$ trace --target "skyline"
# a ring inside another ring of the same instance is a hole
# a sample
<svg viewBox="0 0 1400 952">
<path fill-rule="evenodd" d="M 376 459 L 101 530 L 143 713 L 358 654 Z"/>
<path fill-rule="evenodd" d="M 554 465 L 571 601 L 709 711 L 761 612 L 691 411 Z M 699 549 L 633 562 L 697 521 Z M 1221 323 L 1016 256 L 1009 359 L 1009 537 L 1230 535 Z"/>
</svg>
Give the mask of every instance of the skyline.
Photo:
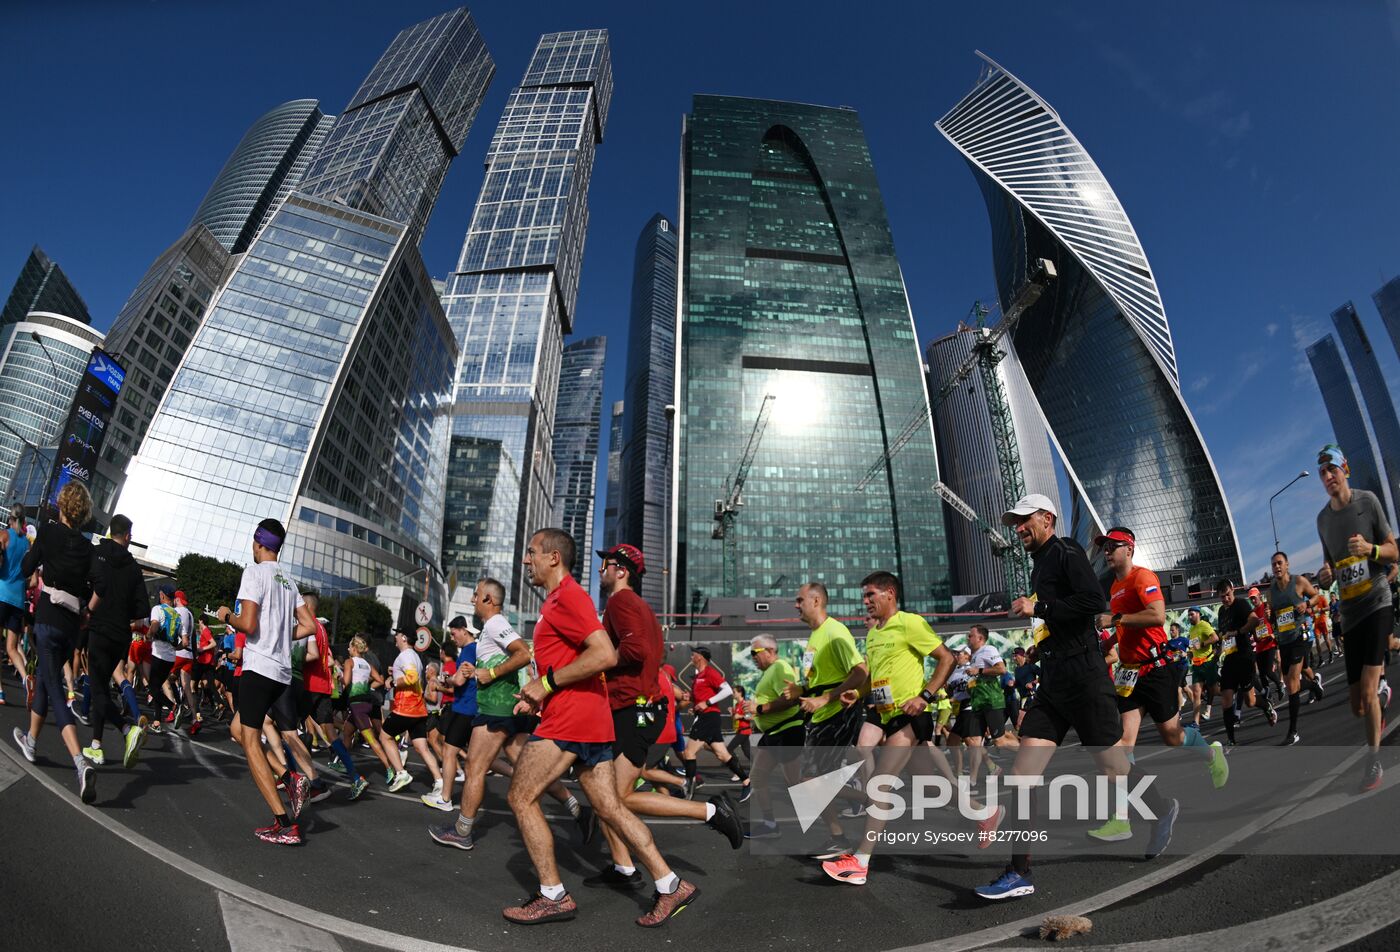
<svg viewBox="0 0 1400 952">
<path fill-rule="evenodd" d="M 675 216 L 680 118 L 697 92 L 854 105 L 866 128 L 922 346 L 954 327 L 974 299 L 994 296 L 988 225 L 974 181 L 932 125 L 967 89 L 980 46 L 1050 100 L 1097 161 L 1132 219 L 1154 268 L 1174 333 L 1184 393 L 1218 465 L 1237 523 L 1248 576 L 1257 578 L 1272 547 L 1266 498 L 1312 460 L 1331 430 L 1302 349 L 1329 330 L 1328 314 L 1353 299 L 1373 341 L 1381 330 L 1370 296 L 1400 269 L 1400 253 L 1388 228 L 1400 207 L 1397 197 L 1375 188 L 1394 149 L 1397 107 L 1394 8 L 1296 9 L 1288 22 L 1257 23 L 1251 9 L 1210 12 L 1206 37 L 1192 17 L 1125 16 L 1098 6 L 1054 14 L 1008 31 L 992 17 L 953 11 L 911 11 L 899 18 L 874 13 L 838 32 L 820 15 L 814 25 L 788 23 L 780 8 L 746 12 L 742 34 L 736 6 L 723 8 L 684 45 L 657 45 L 663 23 L 653 11 L 630 5 L 597 8 L 582 23 L 570 7 L 539 5 L 527 11 L 472 8 L 503 77 L 519 75 L 541 30 L 596 26 L 612 30 L 619 94 L 592 191 L 592 222 L 573 340 L 605 332 L 624 347 L 633 235 L 655 212 Z M 237 41 L 258 19 L 216 10 L 108 10 L 48 11 L 29 4 L 11 13 L 7 60 L 23 75 L 48 35 L 63 35 L 80 67 L 15 107 L 29 147 L 0 159 L 0 169 L 26 186 L 8 193 L 0 271 L 16 273 L 31 245 L 40 244 L 68 272 L 104 332 L 151 260 L 177 238 L 223 163 L 253 119 L 279 103 L 302 97 L 345 103 L 387 35 L 453 4 L 415 4 L 410 11 L 374 9 L 321 26 L 346 53 L 293 60 L 282 49 L 328 8 L 278 10 L 290 33 L 255 51 Z M 478 189 L 487 136 L 470 138 L 448 181 L 422 249 L 432 275 L 447 274 Z M 1280 537 L 1299 567 L 1316 568 L 1313 518 L 1323 497 L 1314 477 L 1278 500 Z M 247 60 L 246 81 L 232 88 L 166 89 L 169 72 L 204 65 L 217 74 L 224 58 Z M 822 68 L 843 37 L 872 48 L 873 80 Z M 186 34 L 202 25 L 228 37 L 219 43 L 165 49 L 161 30 Z M 98 75 L 126 109 L 91 113 L 84 104 Z M 72 149 L 65 117 L 82 114 L 101 150 Z M 209 120 L 197 130 L 167 120 L 187 94 Z M 763 60 L 754 52 L 779 28 L 791 34 L 790 50 Z M 509 87 L 499 82 L 482 105 L 482 121 L 498 119 Z M 603 391 L 608 405 L 623 393 L 617 360 Z M 1307 51 L 1289 66 L 1269 54 L 1276 46 Z M 1388 378 L 1396 374 L 1395 354 L 1376 348 Z M 161 96 L 131 94 L 144 78 Z M 1237 41 L 1264 31 L 1257 51 Z M 140 63 L 143 48 L 161 55 Z M 38 92 L 27 77 L 17 88 Z"/>
</svg>

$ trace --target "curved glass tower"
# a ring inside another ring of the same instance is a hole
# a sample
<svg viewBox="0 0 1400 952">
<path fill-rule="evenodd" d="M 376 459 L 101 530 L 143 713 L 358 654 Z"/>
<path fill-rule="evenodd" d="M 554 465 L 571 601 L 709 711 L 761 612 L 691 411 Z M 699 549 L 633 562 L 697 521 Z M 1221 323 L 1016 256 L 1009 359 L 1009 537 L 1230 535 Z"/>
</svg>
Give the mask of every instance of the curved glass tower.
<svg viewBox="0 0 1400 952">
<path fill-rule="evenodd" d="M 290 193 L 334 122 L 334 117 L 322 115 L 317 99 L 299 99 L 277 106 L 256 120 L 235 148 L 197 210 L 190 225 L 203 224 L 228 252 L 235 254 L 245 251 L 255 235 L 280 200 Z"/>
<path fill-rule="evenodd" d="M 1007 307 L 1026 276 L 1027 262 L 1047 257 L 1057 266 L 1058 280 L 1021 319 L 1013 333 L 1013 345 L 1078 496 L 1098 526 L 1127 525 L 1138 534 L 1138 561 L 1160 573 L 1179 572 L 1195 583 L 1221 576 L 1242 577 L 1242 562 L 1231 516 L 1214 465 L 1181 395 L 1171 334 L 1152 271 L 1131 224 L 1103 174 L 1055 111 L 1026 85 L 979 52 L 986 64 L 975 86 L 936 126 L 968 161 L 983 192 L 991 220 L 995 275 L 1002 304 Z"/>
<path fill-rule="evenodd" d="M 938 472 L 920 356 L 905 290 L 873 165 L 858 115 L 851 109 L 718 96 L 696 96 L 685 126 L 683 151 L 679 377 L 676 515 L 677 607 L 702 607 L 717 595 L 789 599 L 801 582 L 820 579 L 829 588 L 833 615 L 854 614 L 860 609 L 860 580 L 875 570 L 893 571 L 903 579 L 905 607 L 918 612 L 948 608 L 949 588 L 941 504 L 931 489 Z M 716 501 L 725 498 L 767 394 L 774 394 L 771 417 L 754 456 L 734 526 L 738 590 L 725 592 L 724 540 L 712 538 Z M 915 422 L 910 440 L 865 492 L 856 486 L 907 426 Z"/>
</svg>

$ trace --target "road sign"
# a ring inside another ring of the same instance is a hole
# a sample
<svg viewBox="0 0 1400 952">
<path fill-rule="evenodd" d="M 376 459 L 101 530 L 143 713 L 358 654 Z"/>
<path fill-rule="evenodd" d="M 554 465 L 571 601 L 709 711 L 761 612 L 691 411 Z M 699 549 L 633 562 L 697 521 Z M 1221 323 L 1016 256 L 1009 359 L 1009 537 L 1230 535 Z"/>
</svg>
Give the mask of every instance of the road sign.
<svg viewBox="0 0 1400 952">
<path fill-rule="evenodd" d="M 428 602 L 424 601 L 419 603 L 415 610 L 415 619 L 418 625 L 422 626 L 430 624 L 433 618 L 433 612 L 432 607 Z"/>
<path fill-rule="evenodd" d="M 416 631 L 415 649 L 419 651 L 426 651 L 431 645 L 433 641 L 431 630 L 426 627 L 419 627 Z"/>
</svg>

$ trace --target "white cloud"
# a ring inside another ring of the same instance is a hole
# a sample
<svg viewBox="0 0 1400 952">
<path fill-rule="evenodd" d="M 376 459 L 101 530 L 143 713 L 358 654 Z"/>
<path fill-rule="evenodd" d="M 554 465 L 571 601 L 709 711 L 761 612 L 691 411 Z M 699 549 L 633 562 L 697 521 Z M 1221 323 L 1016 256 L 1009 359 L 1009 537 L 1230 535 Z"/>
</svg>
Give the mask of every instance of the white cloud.
<svg viewBox="0 0 1400 952">
<path fill-rule="evenodd" d="M 1271 338 L 1275 336 L 1280 326 L 1277 322 L 1269 322 L 1265 328 L 1267 335 Z"/>
</svg>

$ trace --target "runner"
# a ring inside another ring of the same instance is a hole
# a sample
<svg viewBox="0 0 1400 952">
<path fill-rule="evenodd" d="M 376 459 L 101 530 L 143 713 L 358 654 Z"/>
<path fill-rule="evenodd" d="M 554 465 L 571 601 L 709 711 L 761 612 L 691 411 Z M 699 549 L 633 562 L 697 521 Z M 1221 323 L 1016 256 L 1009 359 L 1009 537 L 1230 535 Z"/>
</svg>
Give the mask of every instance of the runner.
<svg viewBox="0 0 1400 952">
<path fill-rule="evenodd" d="M 1321 481 L 1330 499 L 1317 516 L 1317 526 L 1325 560 L 1317 575 L 1322 586 L 1330 586 L 1335 577 L 1340 590 L 1344 649 L 1350 708 L 1354 716 L 1363 719 L 1369 755 L 1363 769 L 1362 792 L 1379 787 L 1383 773 L 1379 757 L 1382 713 L 1378 690 L 1393 623 L 1390 591 L 1386 578 L 1388 566 L 1400 559 L 1394 535 L 1386 519 L 1383 507 L 1372 492 L 1349 487 L 1349 468 L 1341 448 L 1330 443 L 1320 451 L 1317 459 Z"/>
<path fill-rule="evenodd" d="M 954 652 L 954 668 L 945 685 L 951 699 L 951 723 L 948 734 L 948 746 L 954 757 L 954 768 L 956 775 L 962 776 L 966 765 L 964 751 L 971 755 L 970 747 L 960 730 L 971 730 L 970 724 L 964 717 L 964 712 L 969 711 L 971 699 L 969 669 L 971 662 L 971 649 L 965 644 Z"/>
<path fill-rule="evenodd" d="M 21 561 L 22 576 L 30 577 L 43 566 L 43 590 L 36 608 L 34 631 L 38 650 L 36 684 L 30 709 L 28 734 L 16 727 L 12 734 L 24 757 L 32 764 L 35 760 L 35 745 L 50 707 L 75 768 L 82 803 L 92 804 L 96 797 L 96 776 L 92 766 L 84 759 L 72 712 L 65 702 L 62 669 L 76 642 L 82 609 L 89 602 L 92 546 L 79 530 L 91 517 L 91 498 L 84 484 L 75 481 L 65 484 L 57 496 L 58 520 L 44 524 Z"/>
<path fill-rule="evenodd" d="M 308 591 L 301 596 L 315 623 L 314 645 L 308 644 L 301 649 L 300 688 L 297 693 L 296 720 L 298 725 L 309 724 L 323 733 L 350 785 L 348 799 L 357 800 L 368 786 L 355 768 L 351 754 L 334 722 L 334 696 L 336 692 L 337 673 L 331 651 L 329 634 L 318 616 L 319 594 Z M 310 772 L 312 780 L 308 802 L 317 802 L 330 795 L 329 787 Z M 296 657 L 299 649 L 293 645 L 294 681 L 297 674 Z"/>
<path fill-rule="evenodd" d="M 158 603 L 153 607 L 149 617 L 149 637 L 150 665 L 147 681 L 150 703 L 154 710 L 150 732 L 158 734 L 163 731 L 162 724 L 172 719 L 170 712 L 174 704 L 168 692 L 168 680 L 174 666 L 177 648 L 181 638 L 181 619 L 174 606 L 175 586 L 167 582 L 158 589 Z"/>
<path fill-rule="evenodd" d="M 97 767 L 105 764 L 102 739 L 105 726 L 110 723 L 125 736 L 123 767 L 131 768 L 136 762 L 146 729 L 132 684 L 123 675 L 128 646 L 133 629 L 148 617 L 150 606 L 142 571 L 128 551 L 132 528 L 131 520 L 119 513 L 110 520 L 108 534 L 92 552 L 90 570 L 93 592 L 89 604 L 89 655 L 92 697 L 89 718 L 92 741 L 81 753 Z M 121 696 L 134 715 L 130 721 L 124 716 L 122 703 L 112 704 L 110 684 L 117 681 Z"/>
<path fill-rule="evenodd" d="M 260 840 L 279 845 L 300 845 L 300 828 L 288 817 L 276 789 L 276 782 L 262 748 L 262 726 L 275 702 L 286 691 L 291 679 L 291 639 L 311 637 L 315 632 L 315 620 L 293 583 L 284 575 L 276 558 L 287 533 L 279 521 L 268 518 L 259 523 L 253 535 L 252 551 L 254 564 L 244 569 L 238 592 L 239 612 L 220 605 L 216 618 L 247 636 L 240 659 L 243 668 L 238 691 L 239 710 L 233 731 L 242 745 L 253 781 L 273 815 L 273 824 L 253 831 Z M 304 789 L 298 782 L 286 786 L 293 813 L 299 813 Z"/>
<path fill-rule="evenodd" d="M 9 514 L 5 531 L 0 536 L 0 593 L 0 629 L 4 632 L 6 656 L 15 669 L 20 683 L 25 684 L 27 676 L 27 662 L 19 646 L 26 626 L 25 595 L 25 576 L 22 571 L 22 563 L 30 544 L 25 531 L 23 506 L 16 506 Z M 2 680 L 0 681 L 0 705 L 6 704 Z"/>
<path fill-rule="evenodd" d="M 1034 698 L 1040 671 L 1039 666 L 1025 649 L 1018 646 L 1013 653 L 1015 660 L 1014 681 L 1019 700 L 1019 710 L 1017 716 L 1016 729 L 1019 736 L 1025 714 Z"/>
<path fill-rule="evenodd" d="M 726 747 L 732 757 L 737 756 L 738 752 L 742 751 L 751 769 L 753 758 L 751 747 L 751 738 L 753 731 L 753 704 L 749 701 L 746 689 L 742 685 L 733 685 L 734 698 L 731 709 L 731 724 L 733 732 L 731 738 Z M 732 779 L 737 783 L 738 775 L 732 775 Z"/>
<path fill-rule="evenodd" d="M 1151 717 L 1164 744 L 1171 747 L 1199 747 L 1208 758 L 1212 782 L 1218 790 L 1228 781 L 1228 766 L 1221 744 L 1208 745 L 1196 727 L 1182 728 L 1179 714 L 1181 706 L 1178 693 L 1184 672 L 1170 657 L 1165 629 L 1166 605 L 1157 575 L 1144 567 L 1134 565 L 1135 534 L 1126 527 L 1116 527 L 1095 539 L 1114 575 L 1110 596 L 1110 613 L 1100 614 L 1098 624 L 1116 629 L 1118 662 L 1113 676 L 1122 734 L 1116 746 L 1125 751 L 1131 763 L 1143 713 Z M 1160 855 L 1168 845 L 1179 810 L 1179 801 L 1166 802 L 1150 785 L 1142 800 L 1159 817 L 1145 852 L 1148 860 Z M 1132 837 L 1127 811 L 1121 806 L 1104 825 L 1087 833 L 1100 842 L 1115 842 Z"/>
<path fill-rule="evenodd" d="M 175 705 L 172 717 L 172 728 L 179 729 L 184 711 L 188 712 L 191 725 L 197 725 L 203 719 L 198 709 L 198 698 L 194 690 L 193 669 L 197 634 L 193 615 L 188 607 L 184 592 L 176 589 L 172 602 L 179 620 L 180 633 L 171 673 L 178 675 L 182 702 Z M 198 731 L 196 726 L 191 732 L 192 737 Z"/>
<path fill-rule="evenodd" d="M 448 633 L 456 652 L 452 674 L 443 677 L 444 695 L 449 687 L 453 692 L 451 703 L 441 715 L 444 751 L 441 773 L 443 780 L 440 791 L 421 797 L 423 804 L 448 813 L 453 809 L 453 787 L 456 780 L 460 755 L 466 750 L 473 731 L 473 722 L 478 710 L 475 674 L 478 648 L 468 621 L 464 616 L 458 615 L 448 623 Z"/>
<path fill-rule="evenodd" d="M 686 798 L 693 798 L 697 783 L 697 757 L 700 751 L 708 747 L 720 762 L 721 768 L 739 777 L 743 787 L 737 801 L 746 802 L 750 794 L 750 784 L 747 772 L 729 752 L 723 739 L 721 715 L 718 709 L 719 702 L 732 696 L 732 688 L 718 668 L 711 663 L 712 655 L 708 646 L 700 645 L 693 650 L 691 658 L 695 671 L 692 681 L 691 695 L 693 702 L 694 718 L 682 762 L 686 772 Z"/>
<path fill-rule="evenodd" d="M 1225 642 L 1220 659 L 1220 679 L 1225 726 L 1229 746 L 1236 744 L 1235 726 L 1239 717 L 1238 695 L 1241 702 L 1247 702 L 1263 711 L 1271 727 L 1277 723 L 1277 714 L 1267 699 L 1257 673 L 1252 633 L 1262 621 L 1244 600 L 1237 598 L 1233 584 L 1229 579 L 1221 578 L 1215 588 L 1222 604 L 1217 622 L 1221 637 Z"/>
<path fill-rule="evenodd" d="M 1083 550 L 1072 541 L 1054 534 L 1058 516 L 1053 503 L 1043 494 L 1026 495 L 1001 517 L 1004 525 L 1012 526 L 1033 563 L 1031 583 L 1034 594 L 1013 599 L 1009 616 L 1030 618 L 1040 671 L 1040 686 L 1022 721 L 1019 750 L 1010 772 L 1018 776 L 1043 776 L 1055 750 L 1073 728 L 1083 746 L 1101 748 L 1095 755 L 1100 770 L 1112 780 L 1130 773 L 1122 748 L 1115 746 L 1122 735 L 1116 693 L 1096 641 L 1095 620 L 1104 608 L 1103 591 Z M 1034 894 L 1029 848 L 1017 845 L 1006 870 L 990 884 L 975 888 L 978 896 L 992 901 Z"/>
<path fill-rule="evenodd" d="M 772 759 L 766 762 L 777 766 L 789 789 L 800 781 L 800 762 L 806 734 L 798 692 L 788 687 L 796 688 L 798 674 L 787 661 L 778 656 L 776 641 L 770 635 L 760 635 L 751 640 L 750 655 L 761 676 L 755 690 L 755 708 L 757 723 L 762 734 L 758 747 L 769 751 Z M 764 838 L 778 835 L 778 827 L 772 807 L 772 774 L 756 788 L 760 820 L 750 831 L 749 838 Z"/>
<path fill-rule="evenodd" d="M 574 918 L 578 907 L 564 888 L 555 860 L 553 837 L 538 800 L 572 765 L 598 816 L 644 864 L 656 882 L 653 908 L 635 921 L 645 927 L 659 926 L 691 904 L 700 892 L 695 885 L 677 877 L 656 849 L 649 830 L 618 798 L 613 759 L 614 732 L 604 672 L 618 665 L 618 653 L 598 621 L 590 598 L 568 572 L 577 557 L 574 539 L 564 531 L 547 527 L 532 535 L 523 561 L 532 584 L 548 592 L 534 630 L 536 660 L 540 675 L 520 688 L 520 709 L 540 712 L 541 720 L 517 763 L 508 798 L 540 882 L 538 893 L 523 904 L 503 910 L 504 918 L 522 925 Z"/>
<path fill-rule="evenodd" d="M 371 712 L 376 702 L 373 693 L 374 670 L 366 657 L 369 651 L 367 642 L 363 636 L 356 635 L 349 643 L 349 653 L 342 670 L 342 681 L 345 686 L 349 716 L 342 729 L 342 742 L 358 733 L 371 749 L 385 769 L 391 792 L 411 783 L 411 777 L 398 766 L 396 746 L 393 761 L 379 741 L 379 732 L 375 730 Z"/>
<path fill-rule="evenodd" d="M 423 760 L 433 780 L 432 793 L 441 799 L 443 781 L 438 762 L 427 742 L 427 725 L 428 715 L 423 690 L 425 678 L 422 660 L 411 644 L 407 632 L 398 629 L 395 633 L 395 647 L 400 651 L 392 666 L 391 673 L 393 692 L 390 717 L 382 723 L 380 741 L 387 747 L 393 745 L 393 738 L 406 733 L 411 740 L 412 746 Z M 391 786 L 391 790 L 402 789 L 403 785 Z"/>
<path fill-rule="evenodd" d="M 989 630 L 983 625 L 972 625 L 969 631 L 968 640 L 970 659 L 965 672 L 968 677 L 967 687 L 969 695 L 968 703 L 962 706 L 958 721 L 953 730 L 970 749 L 969 777 L 973 788 L 978 786 L 983 757 L 984 740 L 990 738 L 994 743 L 1004 736 L 1006 727 L 1005 698 L 1000 679 L 1006 672 L 1005 663 L 997 649 L 989 643 Z"/>
<path fill-rule="evenodd" d="M 1280 551 L 1271 558 L 1273 577 L 1269 593 L 1269 602 L 1283 670 L 1287 682 L 1289 723 L 1288 733 L 1280 746 L 1290 746 L 1299 742 L 1297 723 L 1301 702 L 1300 694 L 1303 674 L 1306 674 L 1309 690 L 1314 700 L 1319 700 L 1324 696 L 1321 681 L 1307 662 L 1308 645 L 1303 635 L 1302 615 L 1311 599 L 1319 593 L 1314 585 L 1302 576 L 1292 577 L 1287 555 Z"/>
<path fill-rule="evenodd" d="M 742 846 L 742 829 L 734 803 L 725 795 L 713 796 L 705 804 L 652 791 L 634 790 L 649 754 L 663 730 L 666 707 L 659 695 L 658 672 L 664 647 L 662 630 L 653 611 L 636 591 L 646 570 L 644 554 L 634 546 L 624 543 L 599 552 L 599 591 L 607 597 L 601 623 L 617 656 L 617 665 L 607 672 L 606 689 L 614 736 L 612 769 L 617 797 L 625 809 L 635 815 L 684 818 L 708 825 L 728 839 L 733 850 Z M 613 828 L 603 825 L 613 865 L 584 880 L 585 885 L 632 889 L 643 885 L 625 840 Z"/>
<path fill-rule="evenodd" d="M 1204 618 L 1200 606 L 1192 606 L 1188 611 L 1189 629 L 1187 634 L 1190 663 L 1190 692 L 1193 710 L 1192 718 L 1194 726 L 1199 730 L 1202 720 L 1208 721 L 1211 713 L 1212 697 L 1219 693 L 1219 671 L 1217 653 L 1220 638 L 1211 625 Z"/>
<path fill-rule="evenodd" d="M 1318 595 L 1313 599 L 1310 607 L 1313 619 L 1317 646 L 1317 662 L 1319 667 L 1333 662 L 1337 655 L 1338 646 L 1334 642 L 1330 628 L 1330 617 L 1328 597 L 1320 589 Z M 1325 647 L 1327 654 L 1326 661 L 1322 661 L 1322 652 Z"/>
<path fill-rule="evenodd" d="M 1260 681 L 1265 687 L 1266 695 L 1270 685 L 1274 687 L 1275 700 L 1282 701 L 1284 695 L 1282 679 L 1279 674 L 1279 662 L 1278 641 L 1271 621 L 1272 613 L 1270 605 L 1261 594 L 1260 589 L 1256 587 L 1249 590 L 1249 598 L 1252 610 L 1261 620 L 1255 636 L 1255 663 Z"/>
</svg>

